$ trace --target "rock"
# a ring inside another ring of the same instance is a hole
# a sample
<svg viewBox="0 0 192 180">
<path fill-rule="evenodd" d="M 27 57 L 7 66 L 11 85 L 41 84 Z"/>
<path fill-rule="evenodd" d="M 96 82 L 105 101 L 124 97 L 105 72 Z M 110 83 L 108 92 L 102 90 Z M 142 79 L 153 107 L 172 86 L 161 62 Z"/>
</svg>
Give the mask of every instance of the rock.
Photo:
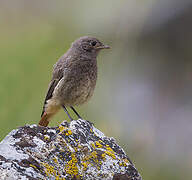
<svg viewBox="0 0 192 180">
<path fill-rule="evenodd" d="M 0 144 L 0 179 L 12 180 L 19 179 L 25 180 L 26 179 L 32 180 L 41 179 L 49 179 L 54 180 L 60 179 L 64 180 L 75 179 L 104 179 L 125 180 L 123 179 L 132 180 L 141 180 L 141 177 L 136 169 L 121 147 L 117 144 L 113 138 L 107 137 L 100 131 L 93 126 L 90 122 L 83 120 L 75 120 L 69 123 L 64 122 L 58 127 L 40 127 L 36 125 L 27 125 L 18 129 L 11 131 Z"/>
</svg>

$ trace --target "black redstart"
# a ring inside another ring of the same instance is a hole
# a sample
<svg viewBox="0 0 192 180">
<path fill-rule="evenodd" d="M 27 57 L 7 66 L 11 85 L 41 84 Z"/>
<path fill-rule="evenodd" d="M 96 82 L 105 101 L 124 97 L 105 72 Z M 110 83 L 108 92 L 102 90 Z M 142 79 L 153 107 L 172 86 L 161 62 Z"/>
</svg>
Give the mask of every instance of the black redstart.
<svg viewBox="0 0 192 180">
<path fill-rule="evenodd" d="M 41 115 L 41 119 L 38 124 L 42 126 L 47 126 L 51 118 L 62 106 L 69 118 L 72 119 L 67 110 L 66 107 L 70 107 L 79 118 L 81 118 L 73 106 L 82 104 L 88 101 L 93 94 L 94 89 L 96 84 L 97 76 L 97 61 L 96 59 L 98 54 L 101 49 L 106 49 L 110 48 L 110 47 L 102 43 L 97 39 L 93 37 L 84 36 L 79 38 L 72 44 L 70 49 L 60 58 L 54 66 L 53 70 L 52 79 L 49 85 L 46 97 L 44 103 L 43 110 Z"/>
</svg>

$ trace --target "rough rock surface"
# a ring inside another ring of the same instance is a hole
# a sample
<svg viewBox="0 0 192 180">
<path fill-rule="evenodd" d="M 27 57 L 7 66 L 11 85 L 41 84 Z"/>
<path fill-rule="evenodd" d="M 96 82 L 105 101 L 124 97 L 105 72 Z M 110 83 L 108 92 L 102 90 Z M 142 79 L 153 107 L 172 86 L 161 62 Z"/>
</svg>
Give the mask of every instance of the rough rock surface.
<svg viewBox="0 0 192 180">
<path fill-rule="evenodd" d="M 32 180 L 37 179 L 48 179 L 52 180 L 57 179 L 61 179 L 65 180 L 72 179 L 114 179 L 118 180 L 122 179 L 133 180 L 141 180 L 141 177 L 138 172 L 121 147 L 117 144 L 113 138 L 107 137 L 100 131 L 93 126 L 90 122 L 83 120 L 77 120 L 69 123 L 64 122 L 58 127 L 48 128 L 50 127 L 40 127 L 36 125 L 27 125 L 18 129 L 11 131 L 0 144 L 0 179 L 12 180 L 17 179 L 21 179 L 23 180 L 28 179 Z"/>
</svg>

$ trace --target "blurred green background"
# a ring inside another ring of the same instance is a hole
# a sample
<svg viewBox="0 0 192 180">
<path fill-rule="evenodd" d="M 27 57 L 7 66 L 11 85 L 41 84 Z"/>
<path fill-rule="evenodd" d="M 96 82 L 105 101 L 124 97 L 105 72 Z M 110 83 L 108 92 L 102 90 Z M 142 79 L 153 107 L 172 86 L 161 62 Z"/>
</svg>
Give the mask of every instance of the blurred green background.
<svg viewBox="0 0 192 180">
<path fill-rule="evenodd" d="M 101 52 L 98 58 L 99 75 L 96 89 L 93 97 L 89 103 L 77 108 L 81 115 L 86 119 L 93 122 L 97 128 L 104 132 L 108 136 L 113 136 L 128 154 L 145 180 L 175 179 L 173 180 L 192 179 L 192 140 L 192 95 L 192 33 L 192 2 L 185 0 L 164 0 L 160 1 L 152 0 L 139 1 L 131 0 L 91 1 L 87 0 L 79 1 L 57 1 L 45 0 L 39 1 L 35 0 L 31 1 L 21 0 L 12 1 L 8 0 L 0 0 L 0 92 L 0 137 L 1 141 L 12 129 L 28 124 L 38 123 L 47 87 L 50 80 L 53 65 L 62 54 L 66 52 L 72 42 L 80 36 L 89 35 L 94 36 L 112 47 L 111 50 Z M 55 126 L 68 117 L 61 110 L 54 118 L 50 125 Z"/>
</svg>

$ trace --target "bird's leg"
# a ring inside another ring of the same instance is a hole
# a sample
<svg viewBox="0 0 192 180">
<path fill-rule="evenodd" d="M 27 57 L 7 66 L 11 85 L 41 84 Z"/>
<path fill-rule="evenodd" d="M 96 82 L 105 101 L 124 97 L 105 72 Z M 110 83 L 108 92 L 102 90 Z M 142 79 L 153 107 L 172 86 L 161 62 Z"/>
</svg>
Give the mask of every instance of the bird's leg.
<svg viewBox="0 0 192 180">
<path fill-rule="evenodd" d="M 71 110 L 72 109 L 79 119 L 82 119 L 80 115 L 78 113 L 74 108 L 75 107 L 70 106 Z"/>
<path fill-rule="evenodd" d="M 71 121 L 73 121 L 73 120 L 67 110 L 65 106 L 63 104 L 62 106 L 65 112 L 68 116 Z"/>
</svg>

